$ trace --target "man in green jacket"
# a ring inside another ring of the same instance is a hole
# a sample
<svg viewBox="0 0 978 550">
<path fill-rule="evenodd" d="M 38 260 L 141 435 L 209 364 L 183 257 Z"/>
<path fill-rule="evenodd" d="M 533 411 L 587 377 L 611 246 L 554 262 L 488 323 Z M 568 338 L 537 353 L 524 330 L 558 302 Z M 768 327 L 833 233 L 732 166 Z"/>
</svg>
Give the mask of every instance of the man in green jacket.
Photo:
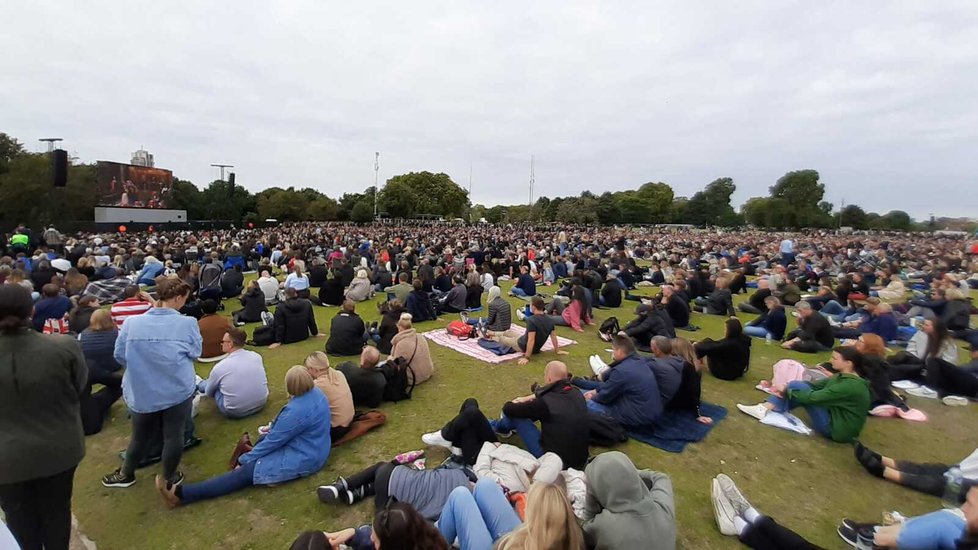
<svg viewBox="0 0 978 550">
<path fill-rule="evenodd" d="M 811 417 L 814 430 L 821 435 L 834 441 L 844 443 L 851 442 L 858 437 L 866 421 L 871 402 L 869 382 L 856 373 L 863 359 L 853 346 L 837 347 L 833 352 L 831 364 L 838 373 L 826 379 L 811 382 L 795 381 L 788 383 L 779 396 L 773 396 L 766 402 L 751 406 L 737 404 L 741 411 L 760 420 L 770 411 L 785 412 L 802 405 Z"/>
</svg>

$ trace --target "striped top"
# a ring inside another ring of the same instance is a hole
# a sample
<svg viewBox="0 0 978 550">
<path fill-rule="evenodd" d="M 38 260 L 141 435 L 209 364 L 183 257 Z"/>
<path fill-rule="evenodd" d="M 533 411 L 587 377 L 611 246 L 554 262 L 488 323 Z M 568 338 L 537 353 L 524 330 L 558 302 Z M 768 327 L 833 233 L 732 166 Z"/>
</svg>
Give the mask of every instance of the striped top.
<svg viewBox="0 0 978 550">
<path fill-rule="evenodd" d="M 111 317 L 118 327 L 122 327 L 124 321 L 130 317 L 140 315 L 153 308 L 151 303 L 142 301 L 137 298 L 130 298 L 117 303 L 111 306 Z"/>
</svg>

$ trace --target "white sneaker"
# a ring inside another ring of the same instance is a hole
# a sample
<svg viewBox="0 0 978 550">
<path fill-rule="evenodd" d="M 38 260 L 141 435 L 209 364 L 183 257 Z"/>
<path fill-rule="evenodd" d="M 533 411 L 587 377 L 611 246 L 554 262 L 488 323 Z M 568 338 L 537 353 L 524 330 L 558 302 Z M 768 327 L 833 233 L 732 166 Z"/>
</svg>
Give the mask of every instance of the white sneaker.
<svg viewBox="0 0 978 550">
<path fill-rule="evenodd" d="M 430 446 L 436 446 L 446 448 L 456 455 L 461 455 L 461 449 L 452 445 L 452 443 L 443 437 L 440 430 L 434 432 L 423 434 L 421 438 L 423 443 Z"/>
<path fill-rule="evenodd" d="M 732 506 L 736 515 L 743 516 L 746 511 L 752 507 L 730 477 L 724 474 L 719 474 L 715 480 L 726 498 Z"/>
<path fill-rule="evenodd" d="M 835 327 L 839 327 L 842 323 L 830 317 L 827 317 L 828 323 L 829 321 L 830 326 Z"/>
<path fill-rule="evenodd" d="M 969 404 L 969 400 L 966 397 L 953 395 L 949 395 L 941 399 L 943 403 L 948 406 L 966 406 Z"/>
<path fill-rule="evenodd" d="M 895 388 L 904 390 L 915 389 L 920 387 L 920 385 L 916 383 L 909 380 L 899 380 L 891 383 L 891 386 Z"/>
<path fill-rule="evenodd" d="M 716 521 L 721 534 L 729 536 L 738 535 L 737 530 L 734 524 L 734 519 L 737 515 L 731 503 L 726 497 L 719 484 L 717 479 L 712 479 L 711 494 Z"/>
<path fill-rule="evenodd" d="M 594 355 L 589 358 L 589 363 L 593 372 L 597 376 L 601 376 L 609 367 L 596 355 Z"/>
<path fill-rule="evenodd" d="M 737 408 L 742 412 L 759 420 L 761 420 L 765 417 L 769 410 L 764 404 L 749 405 L 737 404 Z"/>
<path fill-rule="evenodd" d="M 921 387 L 908 389 L 905 391 L 910 395 L 918 397 L 932 399 L 936 399 L 939 397 L 938 392 L 926 386 L 919 386 Z"/>
<path fill-rule="evenodd" d="M 516 315 L 519 321 L 524 321 L 526 316 L 524 311 L 523 308 L 520 308 L 516 310 Z"/>
</svg>

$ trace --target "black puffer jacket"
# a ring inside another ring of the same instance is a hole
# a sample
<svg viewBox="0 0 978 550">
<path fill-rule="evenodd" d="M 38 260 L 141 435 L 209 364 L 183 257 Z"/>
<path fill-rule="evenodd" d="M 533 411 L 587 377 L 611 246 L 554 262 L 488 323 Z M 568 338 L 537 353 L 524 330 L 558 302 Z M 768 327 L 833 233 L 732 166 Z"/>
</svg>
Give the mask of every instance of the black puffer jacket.
<svg viewBox="0 0 978 550">
<path fill-rule="evenodd" d="M 342 311 L 332 319 L 329 338 L 326 344 L 326 350 L 328 354 L 346 356 L 359 355 L 363 349 L 365 328 L 363 320 L 355 313 L 349 313 Z"/>
<path fill-rule="evenodd" d="M 274 316 L 275 338 L 276 343 L 287 344 L 297 342 L 307 339 L 312 334 L 318 334 L 318 329 L 310 300 L 295 298 L 286 301 L 277 306 Z"/>
<path fill-rule="evenodd" d="M 583 469 L 587 462 L 589 441 L 588 437 L 582 436 L 582 428 L 586 436 L 589 419 L 587 406 L 582 393 L 565 381 L 558 381 L 538 389 L 535 393 L 536 399 L 522 403 L 507 402 L 503 407 L 503 414 L 511 418 L 524 418 L 541 421 L 541 445 L 545 452 L 553 452 L 561 458 L 565 467 Z"/>
</svg>

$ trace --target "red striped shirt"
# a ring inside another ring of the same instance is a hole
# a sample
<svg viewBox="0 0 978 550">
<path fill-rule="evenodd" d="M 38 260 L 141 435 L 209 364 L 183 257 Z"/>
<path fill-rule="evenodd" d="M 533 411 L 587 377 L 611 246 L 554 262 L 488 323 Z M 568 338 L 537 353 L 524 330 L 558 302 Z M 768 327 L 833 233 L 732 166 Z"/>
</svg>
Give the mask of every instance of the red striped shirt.
<svg viewBox="0 0 978 550">
<path fill-rule="evenodd" d="M 121 327 L 126 319 L 133 316 L 138 316 L 153 308 L 151 303 L 142 301 L 137 298 L 131 298 L 112 305 L 110 311 L 111 317 L 118 327 Z"/>
</svg>

